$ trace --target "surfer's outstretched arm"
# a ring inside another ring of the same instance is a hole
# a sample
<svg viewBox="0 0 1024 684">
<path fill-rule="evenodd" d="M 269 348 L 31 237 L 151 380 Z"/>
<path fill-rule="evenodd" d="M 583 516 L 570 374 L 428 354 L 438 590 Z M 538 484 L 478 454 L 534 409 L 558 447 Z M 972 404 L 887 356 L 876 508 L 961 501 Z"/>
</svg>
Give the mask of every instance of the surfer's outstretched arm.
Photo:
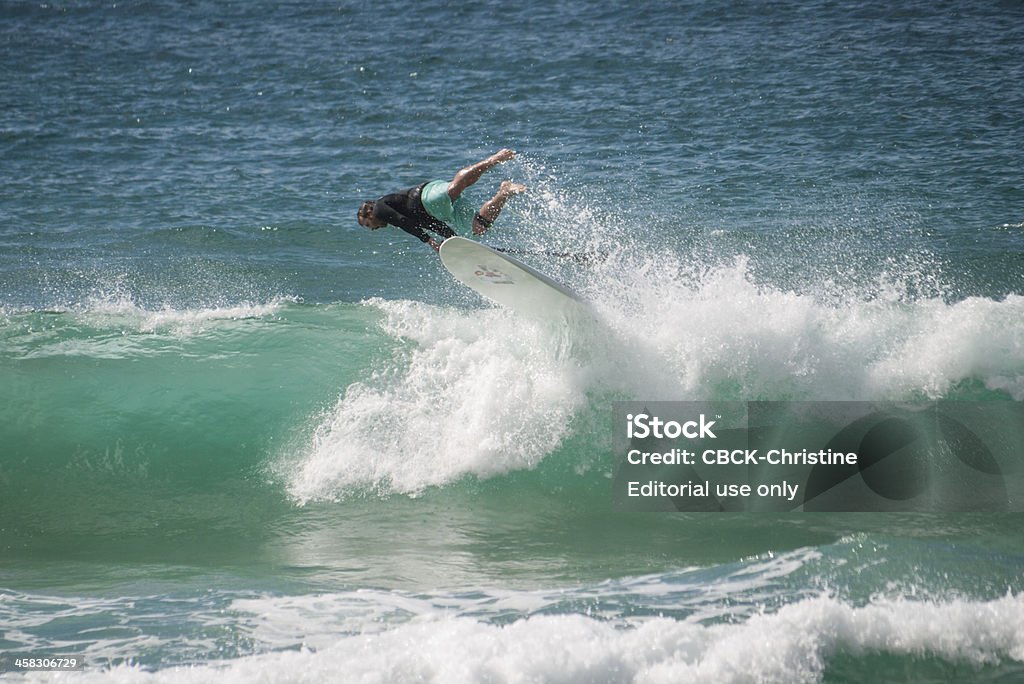
<svg viewBox="0 0 1024 684">
<path fill-rule="evenodd" d="M 448 186 L 448 195 L 453 202 L 469 187 L 478 181 L 485 172 L 497 165 L 515 158 L 515 152 L 506 148 L 483 160 L 459 170 Z"/>
</svg>

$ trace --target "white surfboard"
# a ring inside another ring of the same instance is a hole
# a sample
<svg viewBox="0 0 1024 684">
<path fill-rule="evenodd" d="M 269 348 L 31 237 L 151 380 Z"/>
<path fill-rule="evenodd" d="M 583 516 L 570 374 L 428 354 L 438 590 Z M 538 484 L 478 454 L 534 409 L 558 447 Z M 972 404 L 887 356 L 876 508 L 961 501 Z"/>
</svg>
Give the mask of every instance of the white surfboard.
<svg viewBox="0 0 1024 684">
<path fill-rule="evenodd" d="M 568 288 L 529 266 L 472 240 L 456 236 L 449 238 L 442 243 L 439 253 L 442 263 L 455 278 L 494 302 L 528 316 L 544 319 L 573 317 L 586 312 L 589 307 L 578 295 Z"/>
</svg>

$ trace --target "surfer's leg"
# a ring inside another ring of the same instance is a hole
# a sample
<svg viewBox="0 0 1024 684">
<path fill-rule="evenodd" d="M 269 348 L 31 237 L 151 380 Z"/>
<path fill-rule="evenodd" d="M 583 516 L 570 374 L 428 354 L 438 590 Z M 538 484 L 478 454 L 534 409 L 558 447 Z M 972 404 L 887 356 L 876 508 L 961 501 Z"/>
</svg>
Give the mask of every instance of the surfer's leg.
<svg viewBox="0 0 1024 684">
<path fill-rule="evenodd" d="M 525 186 L 511 181 L 502 181 L 500 188 L 493 198 L 484 203 L 473 219 L 472 227 L 474 235 L 481 235 L 486 232 L 497 218 L 509 197 L 525 192 Z"/>
<path fill-rule="evenodd" d="M 511 149 L 503 149 L 486 159 L 459 170 L 448 186 L 448 194 L 453 202 L 469 187 L 478 181 L 486 171 L 499 164 L 514 158 L 515 154 Z"/>
</svg>

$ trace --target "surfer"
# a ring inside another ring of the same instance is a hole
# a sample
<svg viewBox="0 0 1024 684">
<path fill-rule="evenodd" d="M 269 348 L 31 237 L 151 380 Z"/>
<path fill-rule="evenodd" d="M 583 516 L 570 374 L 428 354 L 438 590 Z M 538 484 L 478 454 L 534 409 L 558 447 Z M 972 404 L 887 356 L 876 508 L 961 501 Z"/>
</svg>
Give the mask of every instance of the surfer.
<svg viewBox="0 0 1024 684">
<path fill-rule="evenodd" d="M 513 159 L 516 153 L 509 149 L 503 149 L 488 158 L 459 170 L 451 181 L 434 180 L 404 191 L 386 195 L 376 200 L 364 202 L 358 210 L 357 219 L 362 226 L 375 230 L 391 224 L 413 235 L 437 250 L 441 243 L 426 231 L 432 232 L 444 239 L 457 235 L 450 223 L 463 232 L 469 231 L 478 236 L 484 234 L 497 218 L 509 197 L 525 192 L 525 186 L 507 180 L 502 182 L 497 192 L 476 211 L 462 193 L 479 180 L 485 172 L 497 165 Z"/>
</svg>

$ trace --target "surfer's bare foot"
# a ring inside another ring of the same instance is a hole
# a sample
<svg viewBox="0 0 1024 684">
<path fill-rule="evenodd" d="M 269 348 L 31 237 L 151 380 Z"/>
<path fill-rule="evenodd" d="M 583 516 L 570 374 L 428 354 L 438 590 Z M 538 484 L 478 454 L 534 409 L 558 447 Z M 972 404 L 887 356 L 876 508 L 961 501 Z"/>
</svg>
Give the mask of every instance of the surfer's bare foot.
<svg viewBox="0 0 1024 684">
<path fill-rule="evenodd" d="M 506 196 L 510 196 L 525 193 L 526 189 L 525 185 L 507 180 L 501 183 L 499 192 L 500 192 Z"/>
</svg>

